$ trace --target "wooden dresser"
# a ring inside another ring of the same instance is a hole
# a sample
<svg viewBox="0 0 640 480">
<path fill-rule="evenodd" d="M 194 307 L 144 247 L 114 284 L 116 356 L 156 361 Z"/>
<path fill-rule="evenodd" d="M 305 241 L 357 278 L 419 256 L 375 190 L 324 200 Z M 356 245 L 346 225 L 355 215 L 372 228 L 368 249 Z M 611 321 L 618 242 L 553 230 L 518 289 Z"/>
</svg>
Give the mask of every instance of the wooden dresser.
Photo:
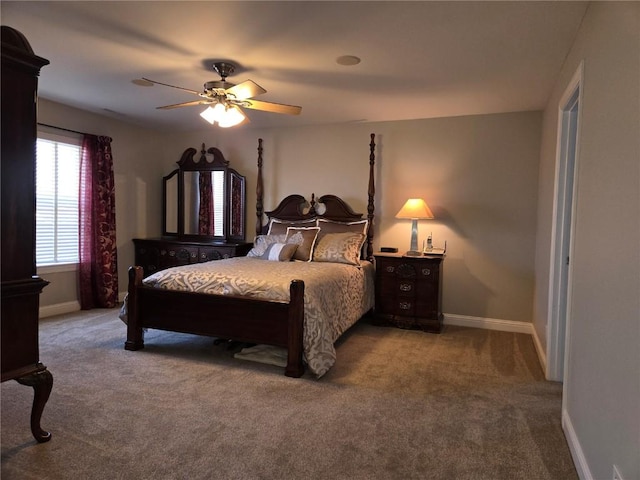
<svg viewBox="0 0 640 480">
<path fill-rule="evenodd" d="M 31 415 L 31 432 L 38 442 L 48 441 L 52 435 L 40 428 L 41 415 L 51 392 L 53 380 L 52 375 L 39 360 L 39 339 L 38 335 L 39 295 L 48 282 L 36 276 L 35 247 L 35 177 L 37 132 L 36 107 L 38 77 L 40 69 L 49 63 L 46 59 L 36 56 L 27 41 L 21 33 L 9 27 L 1 26 L 2 85 L 1 94 L 1 244 L 1 314 L 0 321 L 2 382 L 12 379 L 34 388 L 34 399 Z"/>
<path fill-rule="evenodd" d="M 182 240 L 177 237 L 168 236 L 148 239 L 133 239 L 135 247 L 135 264 L 144 268 L 144 276 L 171 267 L 247 255 L 253 244 L 242 242 L 217 242 L 202 240 Z"/>
<path fill-rule="evenodd" d="M 442 308 L 442 269 L 444 256 L 429 256 L 409 257 L 398 254 L 375 253 L 376 272 L 375 315 L 377 323 L 394 325 L 401 328 L 413 328 L 435 333 L 439 333 L 442 328 L 443 319 Z"/>
</svg>

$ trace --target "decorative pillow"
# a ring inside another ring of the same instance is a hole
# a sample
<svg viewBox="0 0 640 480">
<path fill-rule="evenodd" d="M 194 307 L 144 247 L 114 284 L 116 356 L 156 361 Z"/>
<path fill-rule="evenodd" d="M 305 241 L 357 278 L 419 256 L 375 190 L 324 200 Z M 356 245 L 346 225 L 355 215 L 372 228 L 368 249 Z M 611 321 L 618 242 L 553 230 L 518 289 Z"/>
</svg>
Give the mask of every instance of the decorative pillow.
<svg viewBox="0 0 640 480">
<path fill-rule="evenodd" d="M 298 247 L 298 245 L 294 243 L 274 243 L 268 246 L 264 254 L 257 258 L 265 260 L 286 262 L 291 260 Z"/>
<path fill-rule="evenodd" d="M 268 235 L 287 234 L 287 228 L 291 226 L 294 227 L 315 227 L 316 223 L 315 219 L 303 220 L 295 221 L 272 218 L 269 223 Z"/>
<path fill-rule="evenodd" d="M 320 236 L 329 233 L 359 233 L 367 235 L 368 219 L 349 222 L 340 222 L 321 218 L 316 219 L 316 226 L 321 228 Z"/>
<path fill-rule="evenodd" d="M 318 242 L 313 253 L 313 261 L 320 262 L 342 263 L 360 266 L 360 253 L 365 237 L 363 233 L 347 233 L 329 233 L 324 235 Z"/>
<path fill-rule="evenodd" d="M 313 252 L 315 244 L 320 228 L 316 227 L 287 227 L 287 234 L 286 238 L 288 243 L 297 239 L 300 242 L 293 258 L 296 260 L 311 261 L 313 257 Z M 303 239 L 300 241 L 299 236 Z"/>
<path fill-rule="evenodd" d="M 349 222 L 340 222 L 321 218 L 317 218 L 317 226 L 321 228 L 320 235 L 319 233 L 318 241 L 325 235 L 329 233 L 359 233 L 364 235 L 360 249 L 361 251 L 366 239 L 368 224 L 368 219 Z"/>
<path fill-rule="evenodd" d="M 247 253 L 247 257 L 261 257 L 266 251 L 269 246 L 276 243 L 285 243 L 286 239 L 286 233 L 281 235 L 260 235 L 255 238 L 253 248 Z"/>
</svg>

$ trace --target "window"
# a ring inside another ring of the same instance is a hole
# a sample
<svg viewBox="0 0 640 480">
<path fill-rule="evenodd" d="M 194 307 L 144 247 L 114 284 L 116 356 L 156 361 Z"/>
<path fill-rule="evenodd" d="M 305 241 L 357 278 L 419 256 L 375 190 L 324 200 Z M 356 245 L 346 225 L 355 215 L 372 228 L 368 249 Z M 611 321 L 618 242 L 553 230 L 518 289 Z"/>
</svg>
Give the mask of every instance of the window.
<svg viewBox="0 0 640 480">
<path fill-rule="evenodd" d="M 37 141 L 36 164 L 36 263 L 38 267 L 47 265 L 76 264 L 79 260 L 78 214 L 79 206 L 79 176 L 81 148 L 79 139 L 56 136 L 39 132 Z"/>
</svg>

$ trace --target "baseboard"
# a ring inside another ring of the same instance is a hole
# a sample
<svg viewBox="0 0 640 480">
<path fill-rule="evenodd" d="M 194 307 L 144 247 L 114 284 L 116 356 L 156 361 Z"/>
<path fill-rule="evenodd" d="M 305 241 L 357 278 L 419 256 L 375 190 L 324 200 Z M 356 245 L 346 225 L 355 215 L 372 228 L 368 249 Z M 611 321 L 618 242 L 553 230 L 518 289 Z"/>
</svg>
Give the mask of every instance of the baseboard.
<svg viewBox="0 0 640 480">
<path fill-rule="evenodd" d="M 80 310 L 80 305 L 78 301 L 72 301 L 63 303 L 46 306 L 41 306 L 39 309 L 39 317 L 43 318 L 69 313 L 75 312 Z"/>
<path fill-rule="evenodd" d="M 534 341 L 539 357 L 542 349 L 531 323 L 507 320 L 468 316 L 453 314 L 444 314 L 444 324 L 502 331 L 530 334 L 534 335 Z M 40 318 L 44 318 L 56 315 L 75 312 L 80 310 L 80 305 L 78 301 L 72 301 L 53 305 L 40 307 L 39 314 Z M 127 294 L 126 292 L 119 292 L 119 301 L 122 302 Z"/>
<path fill-rule="evenodd" d="M 546 353 L 542 346 L 540 339 L 535 328 L 532 328 L 532 336 L 539 361 L 546 378 L 548 379 L 547 372 L 547 360 Z"/>
<path fill-rule="evenodd" d="M 444 325 L 452 325 L 486 329 L 491 330 L 505 331 L 518 333 L 533 334 L 533 326 L 531 323 L 508 320 L 487 318 L 483 317 L 477 317 L 444 313 Z"/>
<path fill-rule="evenodd" d="M 572 424 L 571 419 L 567 411 L 563 407 L 562 414 L 562 426 L 573 460 L 578 476 L 582 480 L 593 480 L 593 476 L 589 468 L 583 451 L 575 431 Z"/>
</svg>

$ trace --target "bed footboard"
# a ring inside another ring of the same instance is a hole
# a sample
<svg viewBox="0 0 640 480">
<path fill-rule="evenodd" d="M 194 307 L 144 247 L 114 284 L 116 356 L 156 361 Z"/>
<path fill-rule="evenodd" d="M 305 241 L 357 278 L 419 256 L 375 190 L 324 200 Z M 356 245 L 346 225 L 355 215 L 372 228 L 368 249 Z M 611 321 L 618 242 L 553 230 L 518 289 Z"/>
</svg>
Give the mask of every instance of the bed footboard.
<svg viewBox="0 0 640 480">
<path fill-rule="evenodd" d="M 148 328 L 226 338 L 244 342 L 273 345 L 288 348 L 288 357 L 285 375 L 298 378 L 304 374 L 303 355 L 304 293 L 304 282 L 300 280 L 292 280 L 290 287 L 290 302 L 278 302 L 235 296 L 203 294 L 199 293 L 163 290 L 145 286 L 142 282 L 143 272 L 142 267 L 136 266 L 129 269 L 129 276 L 127 314 L 127 338 L 124 348 L 132 351 L 144 348 L 143 329 Z"/>
</svg>

